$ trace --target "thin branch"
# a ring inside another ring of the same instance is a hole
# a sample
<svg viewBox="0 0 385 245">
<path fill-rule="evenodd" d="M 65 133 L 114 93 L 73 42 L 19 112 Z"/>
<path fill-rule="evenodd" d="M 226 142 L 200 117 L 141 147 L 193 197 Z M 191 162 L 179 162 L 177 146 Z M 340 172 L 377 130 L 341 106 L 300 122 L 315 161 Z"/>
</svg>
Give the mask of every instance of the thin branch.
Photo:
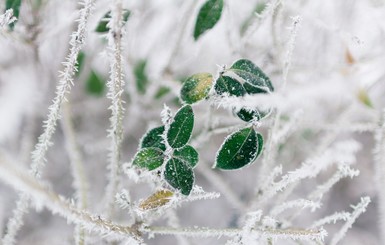
<svg viewBox="0 0 385 245">
<path fill-rule="evenodd" d="M 351 228 L 352 225 L 358 217 L 360 215 L 365 212 L 367 207 L 371 201 L 369 197 L 363 197 L 360 202 L 356 206 L 352 206 L 353 210 L 354 209 L 350 217 L 347 221 L 342 227 L 333 237 L 330 243 L 330 245 L 334 245 L 338 244 L 340 240 L 344 237 L 348 229 Z"/>
<path fill-rule="evenodd" d="M 38 206 L 42 205 L 50 209 L 52 213 L 57 214 L 65 218 L 72 223 L 84 226 L 87 230 L 113 236 L 117 239 L 129 239 L 137 241 L 140 241 L 140 234 L 138 224 L 131 226 L 124 226 L 116 224 L 108 220 L 106 220 L 96 215 L 92 215 L 85 210 L 77 209 L 73 203 L 44 187 L 34 178 L 29 174 L 17 167 L 18 165 L 7 158 L 2 154 L 0 154 L 0 179 L 7 184 L 11 186 L 15 189 L 29 196 L 36 204 Z"/>
<path fill-rule="evenodd" d="M 251 38 L 252 36 L 266 20 L 269 16 L 272 16 L 276 8 L 281 4 L 282 0 L 274 0 L 269 3 L 260 15 L 255 16 L 254 21 L 247 29 L 244 33 L 244 35 L 242 38 L 242 40 L 244 44 L 248 42 Z"/>
<path fill-rule="evenodd" d="M 108 97 L 112 102 L 110 108 L 112 112 L 110 119 L 111 124 L 108 135 L 111 139 L 108 170 L 109 168 L 108 185 L 106 188 L 105 197 L 107 211 L 110 217 L 112 215 L 114 207 L 114 198 L 117 192 L 117 188 L 119 183 L 119 174 L 121 166 L 120 161 L 121 145 L 123 138 L 123 126 L 124 108 L 123 106 L 124 102 L 122 98 L 124 90 L 124 83 L 122 67 L 122 38 L 123 32 L 122 28 L 123 20 L 122 0 L 115 0 L 112 5 L 111 18 L 108 24 L 109 28 L 108 37 L 108 46 L 111 52 L 110 79 L 107 84 L 109 89 Z"/>
<path fill-rule="evenodd" d="M 63 129 L 64 134 L 66 141 L 66 146 L 67 150 L 70 160 L 72 173 L 74 180 L 73 185 L 76 192 L 75 194 L 76 198 L 77 206 L 80 209 L 87 209 L 87 199 L 88 183 L 81 154 L 78 148 L 78 145 L 75 138 L 75 134 L 73 126 L 71 119 L 71 110 L 69 102 L 63 104 L 63 111 L 62 109 L 63 116 L 63 120 L 61 122 Z M 85 245 L 85 231 L 81 226 L 77 226 L 75 239 L 77 245 Z"/>
<path fill-rule="evenodd" d="M 70 50 L 65 62 L 63 62 L 64 68 L 60 73 L 60 79 L 56 88 L 56 95 L 51 106 L 49 108 L 48 117 L 43 126 L 44 131 L 40 136 L 38 141 L 32 154 L 31 172 L 35 177 L 40 178 L 41 173 L 46 161 L 46 154 L 49 148 L 52 144 L 51 139 L 56 129 L 57 121 L 60 117 L 60 108 L 62 103 L 65 99 L 65 97 L 70 91 L 73 84 L 73 78 L 75 74 L 77 58 L 80 51 L 85 41 L 85 36 L 87 28 L 87 23 L 91 13 L 95 0 L 84 0 L 82 9 L 80 9 L 80 15 L 77 30 L 71 34 L 70 46 Z M 28 198 L 22 194 L 13 213 L 15 215 L 8 221 L 7 228 L 8 232 L 3 239 L 3 245 L 9 245 L 14 244 L 16 234 L 23 224 L 22 220 L 23 214 L 21 213 L 26 213 L 28 209 Z M 13 222 L 18 218 L 19 222 Z"/>
<path fill-rule="evenodd" d="M 277 136 L 280 125 L 281 115 L 282 111 L 278 107 L 274 117 L 274 121 L 273 128 L 269 132 L 269 140 L 265 151 L 259 176 L 259 179 L 263 182 L 268 173 L 271 169 L 271 167 L 275 160 L 277 154 L 277 150 L 278 144 L 274 144 L 274 140 Z M 283 81 L 282 86 L 280 92 L 285 91 L 287 82 L 287 79 L 290 67 L 293 52 L 295 45 L 296 36 L 300 21 L 300 17 L 293 17 L 292 29 L 290 35 L 288 44 L 287 51 L 284 61 L 282 75 Z"/>
<path fill-rule="evenodd" d="M 289 70 L 291 65 L 292 55 L 293 52 L 295 47 L 295 43 L 297 35 L 298 30 L 300 26 L 301 20 L 301 16 L 297 16 L 292 18 L 293 23 L 291 28 L 289 40 L 288 41 L 286 55 L 284 60 L 283 75 L 283 81 L 282 85 L 281 90 L 285 90 L 287 82 L 287 78 Z"/>
<path fill-rule="evenodd" d="M 231 229 L 227 229 L 199 228 L 183 228 L 161 227 L 150 226 L 143 229 L 151 234 L 168 235 L 181 235 L 191 237 L 233 237 L 239 235 L 244 230 L 235 228 Z M 303 229 L 263 229 L 255 228 L 251 232 L 259 235 L 266 238 L 270 237 L 287 239 L 298 240 L 313 240 L 322 241 L 327 234 L 324 229 L 307 230 Z"/>
</svg>

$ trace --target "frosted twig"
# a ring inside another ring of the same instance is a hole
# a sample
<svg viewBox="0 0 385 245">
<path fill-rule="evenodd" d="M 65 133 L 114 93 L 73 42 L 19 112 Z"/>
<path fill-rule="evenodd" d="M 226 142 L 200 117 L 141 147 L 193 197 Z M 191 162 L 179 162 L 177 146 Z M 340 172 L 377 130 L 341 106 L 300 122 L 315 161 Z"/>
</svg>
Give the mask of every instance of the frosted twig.
<svg viewBox="0 0 385 245">
<path fill-rule="evenodd" d="M 63 115 L 63 120 L 61 120 L 61 123 L 66 141 L 66 146 L 70 161 L 71 165 L 71 169 L 74 180 L 73 185 L 76 192 L 75 194 L 76 198 L 77 206 L 80 209 L 87 209 L 87 199 L 88 183 L 81 154 L 79 150 L 78 145 L 76 141 L 71 115 L 71 110 L 69 101 L 68 103 L 63 103 L 63 107 L 62 111 Z M 76 226 L 76 234 L 75 238 L 76 244 L 81 245 L 85 244 L 85 230 L 80 226 Z"/>
<path fill-rule="evenodd" d="M 277 139 L 276 133 L 277 134 L 279 129 L 282 110 L 278 107 L 274 116 L 274 122 L 273 126 L 269 132 L 269 138 L 262 162 L 261 170 L 259 175 L 259 179 L 263 182 L 265 178 L 264 178 L 270 170 L 273 163 L 276 157 L 278 144 L 275 144 L 274 139 Z M 286 56 L 284 61 L 283 70 L 282 74 L 283 82 L 281 89 L 281 91 L 285 91 L 286 86 L 287 82 L 287 78 L 290 66 L 292 55 L 294 48 L 295 41 L 298 25 L 300 21 L 300 17 L 294 17 L 293 20 L 293 26 L 291 31 L 289 44 L 287 50 Z"/>
<path fill-rule="evenodd" d="M 135 225 L 131 226 L 124 226 L 113 223 L 98 216 L 91 215 L 86 211 L 77 209 L 70 200 L 69 201 L 44 187 L 35 179 L 29 174 L 17 167 L 17 163 L 12 162 L 1 154 L 0 157 L 0 179 L 17 190 L 26 194 L 35 202 L 37 206 L 43 205 L 50 209 L 52 213 L 56 213 L 65 218 L 70 222 L 78 225 L 82 225 L 85 229 L 107 235 L 111 235 L 117 239 L 121 240 L 124 239 L 141 240 L 140 237 L 139 227 Z"/>
<path fill-rule="evenodd" d="M 266 189 L 273 184 L 274 184 L 274 181 L 278 176 L 282 175 L 282 165 L 279 165 L 275 167 L 274 168 L 271 172 L 266 178 L 264 183 L 262 183 L 262 184 L 257 191 L 257 193 L 262 192 Z"/>
<path fill-rule="evenodd" d="M 167 235 L 181 235 L 191 237 L 233 237 L 239 235 L 242 229 L 217 229 L 201 227 L 202 228 L 182 228 L 160 227 L 150 226 L 145 228 L 144 227 L 144 231 L 154 234 Z M 294 229 L 268 229 L 254 228 L 252 232 L 260 235 L 265 238 L 283 239 L 302 240 L 311 240 L 322 241 L 327 234 L 327 232 L 322 228 L 314 230 Z"/>
<path fill-rule="evenodd" d="M 342 227 L 333 237 L 330 243 L 330 245 L 336 245 L 345 235 L 348 229 L 351 228 L 352 225 L 358 217 L 360 215 L 365 212 L 368 205 L 371 201 L 369 197 L 362 197 L 360 203 L 359 202 L 356 206 L 352 206 L 353 210 L 350 217 L 347 221 Z"/>
<path fill-rule="evenodd" d="M 180 227 L 180 222 L 176 212 L 177 211 L 172 209 L 168 211 L 167 215 L 168 220 L 167 222 L 170 227 L 174 227 L 175 228 Z M 190 244 L 186 237 L 181 235 L 176 235 L 176 237 L 175 237 L 178 242 L 178 244 L 183 245 L 188 245 Z"/>
<path fill-rule="evenodd" d="M 281 180 L 275 183 L 265 191 L 259 198 L 260 202 L 268 199 L 275 195 L 276 193 L 285 189 L 291 184 L 299 181 L 306 178 L 312 178 L 316 176 L 321 171 L 327 168 L 332 164 L 336 162 L 343 162 L 347 164 L 350 164 L 355 161 L 354 153 L 360 149 L 360 147 L 358 143 L 354 141 L 346 141 L 337 143 L 334 148 L 328 150 L 318 157 L 309 160 L 303 163 L 302 166 L 293 171 L 291 171 L 287 174 L 283 176 Z"/>
<path fill-rule="evenodd" d="M 60 78 L 56 90 L 56 95 L 51 106 L 49 108 L 48 117 L 43 126 L 44 131 L 40 136 L 33 152 L 32 153 L 31 173 L 39 179 L 46 160 L 45 158 L 47 150 L 52 144 L 51 139 L 56 129 L 57 121 L 60 117 L 60 107 L 66 96 L 70 91 L 71 87 L 73 84 L 73 78 L 75 74 L 77 58 L 80 51 L 85 41 L 85 36 L 87 28 L 87 23 L 95 0 L 84 0 L 82 3 L 83 6 L 80 10 L 80 15 L 78 23 L 77 30 L 71 34 L 70 46 L 70 50 L 65 62 L 63 62 L 64 70 L 60 72 Z M 14 244 L 17 231 L 21 228 L 22 222 L 14 222 L 13 219 L 17 219 L 22 220 L 22 213 L 27 213 L 28 205 L 23 202 L 28 202 L 28 198 L 24 195 L 21 195 L 14 212 L 13 211 L 14 216 L 8 221 L 7 230 L 12 232 L 6 234 L 3 239 L 3 245 L 9 245 Z"/>
<path fill-rule="evenodd" d="M 316 190 L 312 192 L 309 196 L 310 199 L 315 200 L 320 200 L 326 192 L 327 192 L 339 181 L 343 178 L 349 177 L 352 178 L 359 175 L 359 170 L 357 170 L 350 168 L 347 164 L 343 164 L 338 166 L 338 169 L 334 175 L 323 184 L 317 186 Z"/>
<path fill-rule="evenodd" d="M 32 160 L 31 171 L 35 176 L 40 177 L 42 167 L 44 167 L 46 152 L 51 144 L 51 140 L 56 128 L 57 121 L 60 117 L 60 107 L 66 96 L 70 91 L 71 87 L 73 84 L 73 78 L 77 69 L 76 66 L 78 54 L 84 44 L 88 18 L 89 18 L 95 0 L 84 0 L 83 7 L 80 11 L 80 16 L 77 30 L 71 35 L 70 46 L 70 52 L 67 57 L 65 62 L 63 62 L 64 70 L 60 72 L 60 79 L 57 86 L 56 96 L 53 101 L 53 103 L 49 108 L 48 118 L 44 123 L 44 131 L 39 138 L 39 141 L 32 153 Z"/>
<path fill-rule="evenodd" d="M 385 193 L 383 189 L 385 185 L 385 109 L 382 114 L 380 125 L 375 132 L 375 137 L 376 145 L 374 151 L 375 169 L 375 173 L 376 173 L 375 177 L 377 188 L 377 193 L 379 202 L 378 206 L 379 212 L 379 219 L 381 240 L 383 244 L 385 241 Z"/>
<path fill-rule="evenodd" d="M 250 212 L 246 214 L 246 218 L 245 223 L 243 227 L 243 230 L 247 231 L 251 231 L 256 225 L 256 223 L 260 221 L 262 216 L 262 210 L 258 210 L 254 212 Z"/>
<path fill-rule="evenodd" d="M 121 46 L 123 31 L 122 27 L 123 23 L 123 17 L 122 0 L 114 0 L 112 4 L 111 14 L 111 18 L 108 23 L 109 30 L 108 35 L 108 47 L 110 52 L 110 78 L 107 84 L 109 90 L 107 96 L 111 100 L 112 104 L 109 108 L 111 110 L 110 127 L 108 137 L 111 137 L 111 142 L 109 152 L 108 166 L 109 172 L 108 180 L 109 182 L 106 188 L 105 195 L 105 199 L 107 211 L 110 217 L 112 215 L 114 206 L 114 198 L 116 194 L 119 181 L 120 161 L 121 144 L 123 139 L 123 126 L 124 108 L 123 106 L 124 102 L 122 98 L 124 90 L 124 83 L 122 67 L 122 46 Z"/>
<path fill-rule="evenodd" d="M 290 67 L 292 56 L 292 54 L 294 50 L 296 38 L 299 26 L 301 21 L 301 17 L 297 16 L 292 18 L 293 21 L 290 33 L 289 42 L 288 40 L 286 55 L 284 60 L 283 75 L 283 81 L 282 85 L 281 90 L 285 90 L 287 82 L 287 78 Z"/>
<path fill-rule="evenodd" d="M 274 207 L 270 213 L 271 215 L 275 217 L 279 215 L 281 213 L 288 209 L 298 207 L 303 209 L 306 208 L 310 208 L 313 213 L 316 210 L 314 209 L 320 208 L 321 204 L 319 202 L 315 202 L 310 200 L 302 199 L 296 199 L 298 200 L 289 201 L 281 204 Z"/>
<path fill-rule="evenodd" d="M 337 212 L 329 216 L 323 218 L 317 221 L 312 224 L 311 228 L 315 228 L 320 227 L 324 225 L 333 223 L 334 225 L 338 220 L 346 221 L 350 218 L 351 214 L 348 212 Z"/>
<path fill-rule="evenodd" d="M 281 4 L 282 0 L 274 0 L 270 2 L 272 3 L 268 3 L 266 7 L 260 15 L 256 15 L 256 16 L 253 23 L 246 30 L 242 40 L 244 43 L 250 40 L 252 35 L 253 35 L 269 16 L 271 16 L 277 7 Z"/>
<path fill-rule="evenodd" d="M 307 196 L 310 200 L 314 200 L 316 201 L 321 200 L 324 194 L 331 190 L 331 188 L 343 178 L 349 177 L 352 178 L 359 175 L 359 170 L 356 170 L 349 167 L 349 165 L 345 164 L 340 164 L 339 166 L 338 164 L 338 169 L 335 174 L 324 183 L 317 186 L 316 190 L 315 190 Z M 292 220 L 298 216 L 299 214 L 300 216 L 300 211 L 297 211 L 295 214 L 291 215 L 289 219 Z M 321 224 L 316 227 L 319 227 L 323 225 L 323 223 L 319 223 Z"/>
</svg>

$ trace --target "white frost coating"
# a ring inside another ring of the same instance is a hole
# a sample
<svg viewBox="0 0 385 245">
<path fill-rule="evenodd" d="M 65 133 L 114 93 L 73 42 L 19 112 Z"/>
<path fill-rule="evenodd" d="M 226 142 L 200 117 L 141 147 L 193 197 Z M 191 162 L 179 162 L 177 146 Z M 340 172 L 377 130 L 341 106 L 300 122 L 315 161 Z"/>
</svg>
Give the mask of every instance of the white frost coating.
<svg viewBox="0 0 385 245">
<path fill-rule="evenodd" d="M 111 17 L 107 25 L 109 28 L 108 35 L 108 47 L 110 62 L 110 78 L 107 84 L 108 90 L 107 96 L 111 101 L 111 106 L 108 108 L 111 110 L 110 127 L 108 136 L 111 140 L 109 151 L 108 166 L 109 173 L 108 180 L 108 184 L 106 188 L 105 195 L 106 208 L 109 215 L 112 215 L 114 206 L 114 199 L 119 183 L 119 172 L 121 168 L 120 157 L 121 146 L 123 139 L 123 132 L 124 102 L 122 97 L 124 90 L 124 79 L 122 65 L 122 39 L 124 32 L 122 27 L 123 23 L 123 15 L 122 0 L 114 0 L 112 4 Z"/>
<path fill-rule="evenodd" d="M 308 208 L 313 212 L 317 209 L 321 207 L 321 203 L 312 201 L 311 200 L 301 199 L 296 199 L 298 200 L 289 201 L 279 205 L 275 206 L 272 210 L 270 214 L 275 217 L 279 215 L 281 213 L 288 209 L 295 208 L 297 207 L 303 209 Z"/>
<path fill-rule="evenodd" d="M 94 231 L 107 236 L 111 236 L 119 240 L 129 239 L 130 240 L 139 240 L 136 236 L 136 231 L 134 228 L 127 226 L 123 226 L 113 223 L 98 216 L 92 215 L 86 211 L 77 209 L 73 202 L 69 201 L 44 187 L 27 173 L 19 168 L 16 168 L 17 164 L 8 159 L 2 154 L 0 154 L 0 179 L 15 189 L 24 193 L 30 197 L 33 201 L 39 205 L 41 204 L 50 209 L 52 213 L 57 214 L 65 218 L 72 223 L 82 225 L 87 231 Z M 135 239 L 131 239 L 134 237 L 135 235 Z"/>
<path fill-rule="evenodd" d="M 292 58 L 292 54 L 294 50 L 295 46 L 295 43 L 297 35 L 298 30 L 300 26 L 301 21 L 301 17 L 299 16 L 294 16 L 296 17 L 292 17 L 292 25 L 290 33 L 290 37 L 288 42 L 287 45 L 287 49 L 283 67 L 283 83 L 281 89 L 283 91 L 284 91 L 286 87 L 288 74 L 290 67 Z"/>
<path fill-rule="evenodd" d="M 263 212 L 262 210 L 256 210 L 258 211 L 248 213 L 246 216 L 245 225 L 244 224 L 243 228 L 245 231 L 249 231 L 253 229 L 256 225 L 256 223 L 260 221 L 262 216 Z"/>
<path fill-rule="evenodd" d="M 274 218 L 270 216 L 264 216 L 261 223 L 263 224 L 261 225 L 267 228 L 275 228 L 277 225 L 278 221 Z"/>
<path fill-rule="evenodd" d="M 263 197 L 264 200 L 271 198 L 276 193 L 285 189 L 291 184 L 306 178 L 314 178 L 320 172 L 327 168 L 331 165 L 336 162 L 342 162 L 346 164 L 351 164 L 356 160 L 354 155 L 360 148 L 359 144 L 355 141 L 344 141 L 337 144 L 332 148 L 326 151 L 318 157 L 309 160 L 303 163 L 301 167 L 289 172 L 283 176 L 281 180 L 275 183 L 264 192 Z"/>
<path fill-rule="evenodd" d="M 13 9 L 8 9 L 4 14 L 0 15 L 0 29 L 4 30 L 8 25 L 16 21 L 17 19 L 17 18 L 13 16 Z"/>
<path fill-rule="evenodd" d="M 340 164 L 339 166 L 338 164 L 338 169 L 334 175 L 323 184 L 317 186 L 316 190 L 309 195 L 309 198 L 314 200 L 318 200 L 322 199 L 323 195 L 329 191 L 337 182 L 344 178 L 348 177 L 353 178 L 359 175 L 359 170 L 351 169 L 348 165 L 344 164 Z"/>
<path fill-rule="evenodd" d="M 87 23 L 95 0 L 85 0 L 81 3 L 83 6 L 80 11 L 80 16 L 78 22 L 77 30 L 71 34 L 70 46 L 70 50 L 65 62 L 63 62 L 64 69 L 58 73 L 60 78 L 56 90 L 56 95 L 51 106 L 49 107 L 49 111 L 47 119 L 43 124 L 44 131 L 40 136 L 33 152 L 32 153 L 32 162 L 30 171 L 35 177 L 40 178 L 41 172 L 45 164 L 47 151 L 52 144 L 51 139 L 56 129 L 57 121 L 60 117 L 60 106 L 65 100 L 65 96 L 69 93 L 73 83 L 73 78 L 77 69 L 76 66 L 78 55 L 85 41 L 85 36 L 87 28 Z M 28 197 L 22 194 L 13 213 L 15 215 L 8 221 L 7 228 L 8 232 L 3 239 L 3 245 L 9 245 L 14 244 L 17 231 L 19 230 L 22 224 L 21 220 L 23 216 L 21 213 L 27 212 L 28 208 Z M 13 221 L 14 219 L 18 221 Z"/>
<path fill-rule="evenodd" d="M 371 201 L 369 197 L 362 197 L 360 202 L 355 206 L 352 205 L 353 211 L 351 214 L 350 218 L 347 221 L 342 227 L 333 237 L 330 243 L 330 245 L 334 245 L 338 244 L 341 239 L 345 236 L 347 231 L 353 224 L 358 217 L 360 215 L 365 212 L 367 207 Z"/>
<path fill-rule="evenodd" d="M 264 22 L 269 17 L 273 14 L 273 13 L 278 7 L 281 4 L 282 0 L 276 0 L 269 3 L 268 2 L 266 7 L 261 14 L 255 16 L 255 18 L 254 22 L 246 31 L 244 36 L 243 37 L 242 41 L 245 43 L 249 40 L 250 40 L 251 37 L 258 29 Z"/>
<path fill-rule="evenodd" d="M 301 108 L 306 113 L 313 109 L 314 104 L 325 103 L 338 97 L 342 100 L 348 100 L 350 95 L 346 93 L 346 86 L 341 83 L 336 83 L 334 82 L 324 81 L 318 84 L 310 83 L 312 84 L 301 84 L 301 86 L 294 86 L 290 88 L 290 91 L 276 91 L 270 94 L 257 94 L 251 95 L 247 94 L 241 97 L 227 96 L 221 96 L 221 99 L 213 101 L 213 103 L 220 107 L 230 110 L 234 108 L 239 109 L 243 107 L 247 107 L 252 108 L 257 107 L 262 110 L 266 110 L 270 108 L 275 108 L 279 109 L 284 113 L 292 113 L 293 108 Z M 312 103 L 302 103 L 305 101 L 309 101 Z"/>
<path fill-rule="evenodd" d="M 323 225 L 330 224 L 334 224 L 338 221 L 340 220 L 343 221 L 347 221 L 351 216 L 352 215 L 348 212 L 337 212 L 329 216 L 323 218 L 313 223 L 311 227 L 312 228 L 322 227 Z"/>
<path fill-rule="evenodd" d="M 291 229 L 279 230 L 265 230 L 263 233 L 263 237 L 268 238 L 270 238 L 274 240 L 282 239 L 283 240 L 296 240 L 311 241 L 322 242 L 324 239 L 328 234 L 326 230 L 321 227 L 320 229 L 310 230 Z"/>
</svg>

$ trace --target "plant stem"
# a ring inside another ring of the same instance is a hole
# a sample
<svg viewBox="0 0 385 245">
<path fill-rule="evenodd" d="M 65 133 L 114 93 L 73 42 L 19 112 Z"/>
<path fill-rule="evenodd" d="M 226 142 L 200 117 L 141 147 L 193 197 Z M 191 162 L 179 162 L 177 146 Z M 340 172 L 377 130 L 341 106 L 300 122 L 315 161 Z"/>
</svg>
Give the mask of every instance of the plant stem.
<svg viewBox="0 0 385 245">
<path fill-rule="evenodd" d="M 65 99 L 65 97 L 70 91 L 73 84 L 73 78 L 75 74 L 77 58 L 79 52 L 84 44 L 87 27 L 87 23 L 91 13 L 95 0 L 84 0 L 82 9 L 80 11 L 80 16 L 77 29 L 76 31 L 72 33 L 70 43 L 70 50 L 65 62 L 63 62 L 64 70 L 60 74 L 60 78 L 56 90 L 56 95 L 51 106 L 49 108 L 48 118 L 44 123 L 44 131 L 40 136 L 38 141 L 32 154 L 31 174 L 39 179 L 43 168 L 44 168 L 46 160 L 46 154 L 49 148 L 52 144 L 51 139 L 56 129 L 57 121 L 60 116 L 60 108 L 62 103 Z M 7 228 L 8 232 L 3 239 L 3 245 L 9 245 L 14 244 L 17 231 L 20 229 L 23 223 L 22 219 L 23 214 L 27 212 L 29 206 L 28 201 L 28 197 L 24 195 L 21 195 L 13 212 L 13 217 L 8 221 Z"/>
<path fill-rule="evenodd" d="M 70 103 L 63 103 L 62 114 L 63 112 L 63 119 L 61 122 L 63 129 L 64 134 L 66 141 L 66 146 L 67 150 L 70 160 L 72 173 L 74 180 L 73 184 L 76 192 L 76 196 L 77 206 L 80 209 L 87 209 L 87 198 L 88 182 L 86 176 L 83 162 L 80 151 L 79 151 L 75 137 L 75 133 L 71 119 L 71 112 Z M 85 231 L 81 226 L 77 226 L 75 234 L 76 234 L 75 239 L 77 245 L 85 245 Z"/>
<path fill-rule="evenodd" d="M 124 102 L 122 98 L 124 90 L 124 84 L 122 66 L 122 44 L 121 46 L 123 32 L 122 31 L 123 16 L 122 1 L 120 0 L 115 0 L 112 5 L 111 18 L 108 24 L 109 28 L 108 37 L 108 46 L 111 51 L 110 78 L 108 84 L 109 91 L 107 95 L 112 102 L 110 108 L 112 112 L 110 119 L 111 124 L 108 135 L 111 139 L 111 143 L 109 157 L 109 164 L 108 168 L 110 172 L 108 178 L 109 183 L 106 189 L 105 197 L 107 211 L 109 216 L 112 216 L 114 208 L 114 199 L 119 182 L 120 162 L 120 157 L 121 145 L 123 138 L 123 126 L 124 108 L 123 106 Z"/>
<path fill-rule="evenodd" d="M 24 171 L 17 167 L 17 164 L 4 156 L 4 154 L 0 153 L 0 179 L 17 190 L 22 192 L 30 198 L 34 200 L 34 202 L 40 205 L 44 205 L 54 213 L 56 213 L 65 218 L 72 223 L 84 226 L 88 230 L 102 233 L 102 234 L 115 236 L 117 239 L 132 238 L 140 241 L 139 224 L 135 224 L 132 226 L 124 226 L 116 224 L 99 216 L 93 215 L 84 210 L 78 209 L 69 201 L 44 187 L 34 178 Z"/>
<path fill-rule="evenodd" d="M 242 233 L 243 229 L 231 228 L 224 229 L 204 228 L 183 228 L 161 227 L 150 226 L 145 228 L 144 230 L 152 234 L 167 235 L 180 235 L 192 237 L 233 237 Z M 262 229 L 256 228 L 250 232 L 256 233 L 266 237 L 283 238 L 283 237 L 288 238 L 295 240 L 322 240 L 327 235 L 325 230 L 322 229 L 318 230 L 292 229 Z"/>
</svg>

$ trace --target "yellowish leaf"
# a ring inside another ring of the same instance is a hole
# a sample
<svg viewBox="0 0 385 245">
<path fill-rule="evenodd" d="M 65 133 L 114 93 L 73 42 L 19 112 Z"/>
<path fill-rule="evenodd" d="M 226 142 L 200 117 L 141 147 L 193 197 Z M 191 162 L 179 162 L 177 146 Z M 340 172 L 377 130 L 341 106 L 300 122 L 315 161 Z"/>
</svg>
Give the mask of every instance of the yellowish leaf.
<svg viewBox="0 0 385 245">
<path fill-rule="evenodd" d="M 139 207 L 143 210 L 146 210 L 155 209 L 165 205 L 170 201 L 172 196 L 173 196 L 173 192 L 172 192 L 168 190 L 161 190 L 156 192 L 140 203 Z"/>
</svg>

